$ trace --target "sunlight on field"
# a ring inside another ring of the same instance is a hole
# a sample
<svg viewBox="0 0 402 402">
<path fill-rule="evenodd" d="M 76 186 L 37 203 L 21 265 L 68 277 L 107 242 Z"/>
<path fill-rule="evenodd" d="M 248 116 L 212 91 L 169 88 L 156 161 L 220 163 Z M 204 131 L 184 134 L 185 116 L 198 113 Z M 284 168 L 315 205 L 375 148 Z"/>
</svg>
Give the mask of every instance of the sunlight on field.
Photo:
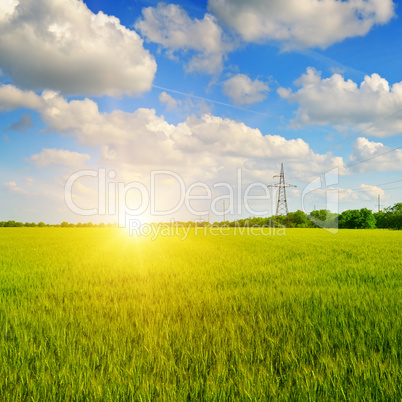
<svg viewBox="0 0 402 402">
<path fill-rule="evenodd" d="M 156 236 L 127 236 L 126 232 L 118 229 L 34 228 L 3 228 L 0 233 L 0 395 L 9 395 L 16 399 L 48 400 L 73 399 L 195 400 L 306 399 L 313 395 L 319 399 L 398 399 L 402 396 L 400 383 L 402 334 L 401 317 L 401 231 L 341 231 L 336 235 L 313 229 L 287 229 L 285 234 L 258 228 L 259 233 L 235 233 L 233 229 L 218 235 L 190 230 L 184 239 L 183 230 Z"/>
</svg>

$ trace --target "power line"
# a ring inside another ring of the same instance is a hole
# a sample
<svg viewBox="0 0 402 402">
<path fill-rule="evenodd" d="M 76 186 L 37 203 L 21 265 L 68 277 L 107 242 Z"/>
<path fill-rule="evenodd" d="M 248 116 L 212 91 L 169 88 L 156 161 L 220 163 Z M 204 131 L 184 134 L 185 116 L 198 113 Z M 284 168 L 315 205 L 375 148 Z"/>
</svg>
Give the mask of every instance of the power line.
<svg viewBox="0 0 402 402">
<path fill-rule="evenodd" d="M 180 91 L 160 86 L 156 85 L 152 85 L 154 88 L 173 93 L 204 101 L 209 102 L 220 105 L 235 109 L 253 113 L 265 116 L 269 116 L 269 114 L 267 113 L 260 112 L 253 110 L 244 108 L 227 103 L 210 99 L 189 93 L 187 93 Z"/>
<path fill-rule="evenodd" d="M 366 189 L 360 188 L 356 189 L 339 189 L 338 191 L 346 193 L 365 192 L 370 192 L 370 191 L 374 192 L 375 190 L 376 189 L 368 188 L 364 188 Z M 398 188 L 402 188 L 402 187 L 396 187 L 392 188 L 380 189 L 385 191 Z"/>
<path fill-rule="evenodd" d="M 338 189 L 338 191 L 343 192 L 359 192 L 376 191 L 371 188 L 364 188 L 358 187 L 360 188 L 348 189 Z M 397 180 L 389 182 L 377 184 L 368 184 L 365 186 L 375 187 L 379 187 L 395 183 L 402 182 L 402 179 L 398 180 Z M 402 187 L 393 187 L 395 188 L 391 188 L 381 189 L 385 191 L 392 189 L 402 188 Z"/>
<path fill-rule="evenodd" d="M 402 188 L 402 186 L 398 187 L 397 187 L 382 189 L 385 191 L 397 189 Z"/>
<path fill-rule="evenodd" d="M 395 112 L 387 116 L 386 117 L 371 124 L 370 126 L 360 130 L 344 139 L 345 140 L 340 141 L 337 143 L 330 146 L 329 149 L 332 149 L 338 145 L 350 140 L 351 139 L 365 132 L 381 123 L 398 114 L 402 112 L 402 109 L 400 109 Z"/>
<path fill-rule="evenodd" d="M 402 178 L 401 180 L 397 180 L 385 183 L 377 184 L 369 184 L 366 186 L 373 186 L 378 187 L 386 185 L 395 183 L 400 182 L 402 181 Z M 366 191 L 366 190 L 359 188 L 355 188 L 357 189 L 346 190 L 349 191 Z M 369 190 L 368 188 L 367 190 Z"/>
<path fill-rule="evenodd" d="M 398 149 L 402 148 L 402 145 L 397 147 L 380 154 L 374 156 L 351 164 L 347 164 L 346 167 L 351 167 L 364 162 L 374 159 L 381 156 L 385 155 Z"/>
<path fill-rule="evenodd" d="M 250 112 L 257 114 L 263 115 L 267 115 L 267 114 L 243 108 L 223 102 L 218 101 L 187 93 L 172 89 L 156 85 L 153 85 L 153 87 L 159 89 L 178 94 L 210 102 L 224 106 Z M 385 121 L 402 112 L 402 109 L 400 109 L 395 112 L 389 115 L 384 118 L 373 123 L 368 127 L 360 130 L 348 138 L 334 145 L 335 146 L 348 140 L 372 128 Z M 395 148 L 389 150 L 380 154 L 352 163 L 346 164 L 344 168 L 349 168 L 368 161 L 375 159 L 379 157 L 390 153 L 394 151 L 402 148 L 402 145 Z M 315 175 L 309 175 L 298 177 L 290 178 L 295 180 L 299 180 L 304 177 L 313 178 L 322 175 L 339 166 L 335 167 Z"/>
<path fill-rule="evenodd" d="M 394 151 L 402 148 L 402 145 L 386 151 L 380 154 L 375 155 L 371 157 L 352 163 L 348 164 L 345 165 L 345 169 L 365 162 L 379 157 L 390 153 Z M 336 168 L 340 168 L 340 166 L 336 166 L 317 174 L 312 175 L 314 174 L 303 176 L 290 178 L 294 180 L 299 180 L 306 177 L 311 178 L 315 178 L 329 172 L 330 171 Z"/>
</svg>

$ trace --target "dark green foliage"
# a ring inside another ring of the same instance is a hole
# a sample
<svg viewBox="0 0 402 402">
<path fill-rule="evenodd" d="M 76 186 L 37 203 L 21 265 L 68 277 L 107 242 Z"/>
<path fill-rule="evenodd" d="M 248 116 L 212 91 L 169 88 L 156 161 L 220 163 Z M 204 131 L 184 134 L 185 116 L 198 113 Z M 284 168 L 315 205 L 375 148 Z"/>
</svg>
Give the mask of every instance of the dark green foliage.
<svg viewBox="0 0 402 402">
<path fill-rule="evenodd" d="M 385 209 L 384 211 L 380 211 L 374 214 L 376 218 L 377 222 L 376 226 L 379 228 L 397 229 L 400 230 L 402 229 L 402 203 L 398 203 L 393 206 Z"/>
<path fill-rule="evenodd" d="M 307 215 L 303 211 L 299 210 L 295 211 L 297 212 L 290 212 L 288 215 L 289 221 L 292 222 L 295 227 L 304 228 L 309 227 L 309 223 Z"/>
<path fill-rule="evenodd" d="M 213 226 L 242 227 L 276 227 L 299 228 L 334 228 L 357 229 L 371 229 L 376 228 L 402 229 L 402 203 L 398 203 L 393 206 L 374 214 L 366 208 L 358 210 L 346 210 L 340 215 L 324 209 L 312 211 L 310 215 L 300 210 L 293 212 L 289 212 L 287 216 L 257 217 L 251 217 L 234 221 L 218 222 L 213 223 Z M 119 226 L 116 223 L 112 224 L 107 224 L 79 223 L 75 225 L 67 222 L 62 222 L 61 225 L 46 225 L 40 221 L 37 226 L 40 227 L 50 226 L 57 227 L 80 227 L 110 228 Z M 172 226 L 179 227 L 207 227 L 212 225 L 208 222 L 199 222 L 190 221 L 186 222 L 175 222 Z M 35 223 L 28 223 L 23 224 L 19 222 L 11 221 L 6 222 L 2 221 L 0 227 L 36 227 Z"/>
<path fill-rule="evenodd" d="M 318 210 L 312 211 L 308 218 L 312 222 L 312 226 L 314 227 L 329 228 L 337 228 L 338 226 L 338 221 L 339 215 L 335 213 L 332 213 L 328 210 L 320 209 L 322 210 Z"/>
<path fill-rule="evenodd" d="M 349 210 L 345 211 L 340 215 L 339 220 L 339 228 L 350 229 L 372 229 L 376 227 L 376 219 L 371 210 L 364 208 L 359 210 Z"/>
</svg>

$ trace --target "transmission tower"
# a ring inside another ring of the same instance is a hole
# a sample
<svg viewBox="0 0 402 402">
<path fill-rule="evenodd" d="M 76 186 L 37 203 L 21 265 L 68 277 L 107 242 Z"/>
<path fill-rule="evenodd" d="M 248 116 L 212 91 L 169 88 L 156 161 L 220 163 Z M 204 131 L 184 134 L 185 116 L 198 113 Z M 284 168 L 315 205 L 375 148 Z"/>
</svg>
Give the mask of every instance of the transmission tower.
<svg viewBox="0 0 402 402">
<path fill-rule="evenodd" d="M 278 189 L 278 198 L 276 212 L 276 216 L 282 215 L 286 215 L 287 217 L 288 211 L 286 193 L 286 187 L 297 187 L 294 185 L 285 183 L 285 179 L 284 172 L 283 163 L 281 163 L 281 171 L 279 175 L 275 175 L 273 176 L 274 178 L 279 177 L 279 183 L 268 185 L 268 187 L 277 187 Z"/>
</svg>

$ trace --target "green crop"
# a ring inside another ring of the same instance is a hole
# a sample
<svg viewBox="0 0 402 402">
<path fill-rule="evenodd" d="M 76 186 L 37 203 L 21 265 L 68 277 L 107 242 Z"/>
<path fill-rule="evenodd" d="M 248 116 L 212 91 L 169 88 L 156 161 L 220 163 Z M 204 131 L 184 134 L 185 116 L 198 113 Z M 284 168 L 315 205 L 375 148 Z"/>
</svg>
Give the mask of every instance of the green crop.
<svg viewBox="0 0 402 402">
<path fill-rule="evenodd" d="M 45 401 L 60 400 L 170 400 L 401 400 L 402 291 L 401 232 L 373 230 L 341 230 L 335 235 L 319 229 L 286 229 L 286 235 L 261 228 L 259 234 L 240 234 L 231 229 L 218 236 L 198 234 L 192 229 L 185 241 L 179 233 L 157 237 L 130 237 L 118 229 L 35 228 L 1 228 L 0 233 L 0 399 Z"/>
</svg>

